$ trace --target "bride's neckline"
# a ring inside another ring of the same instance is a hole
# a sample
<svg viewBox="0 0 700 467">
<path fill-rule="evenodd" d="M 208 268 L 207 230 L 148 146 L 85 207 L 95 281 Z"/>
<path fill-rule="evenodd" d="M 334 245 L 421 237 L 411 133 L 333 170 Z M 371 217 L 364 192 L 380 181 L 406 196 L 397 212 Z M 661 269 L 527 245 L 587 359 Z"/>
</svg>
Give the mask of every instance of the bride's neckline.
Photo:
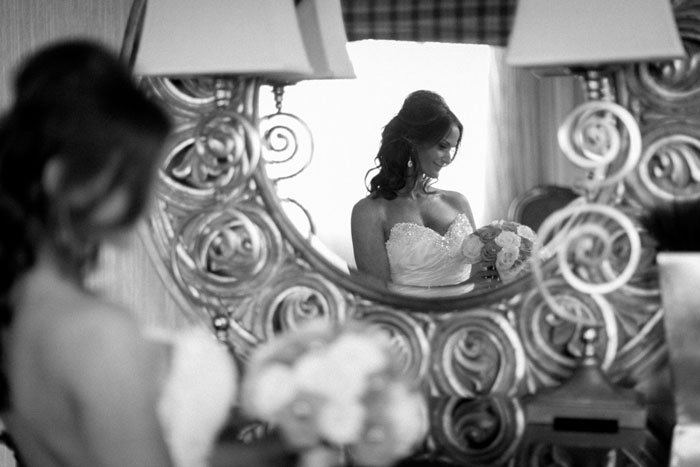
<svg viewBox="0 0 700 467">
<path fill-rule="evenodd" d="M 393 225 L 390 230 L 389 239 L 391 239 L 393 232 L 403 227 L 423 229 L 433 233 L 438 236 L 443 238 L 449 235 L 454 228 L 458 225 L 462 218 L 467 219 L 465 213 L 458 213 L 455 217 L 451 222 L 447 228 L 444 234 L 441 233 L 427 226 L 412 221 L 398 222 Z"/>
</svg>

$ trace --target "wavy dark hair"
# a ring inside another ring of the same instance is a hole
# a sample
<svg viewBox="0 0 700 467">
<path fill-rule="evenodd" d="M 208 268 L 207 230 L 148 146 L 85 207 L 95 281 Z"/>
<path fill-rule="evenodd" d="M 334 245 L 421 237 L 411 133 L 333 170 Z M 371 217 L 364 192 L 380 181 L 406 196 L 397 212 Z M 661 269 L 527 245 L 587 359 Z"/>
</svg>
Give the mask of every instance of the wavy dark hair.
<svg viewBox="0 0 700 467">
<path fill-rule="evenodd" d="M 372 197 L 381 197 L 390 200 L 396 198 L 399 191 L 408 185 L 412 186 L 419 181 L 421 174 L 414 170 L 409 170 L 409 160 L 417 167 L 419 163 L 415 157 L 417 148 L 435 145 L 447 135 L 453 124 L 459 128 L 459 136 L 455 153 L 458 149 L 463 133 L 463 125 L 440 95 L 432 91 L 419 90 L 413 92 L 406 97 L 400 110 L 383 129 L 380 148 L 375 158 L 376 166 L 368 171 L 367 178 L 372 172 L 379 171 L 370 181 L 368 189 Z M 428 179 L 423 187 L 427 189 Z"/>
<path fill-rule="evenodd" d="M 4 220 L 0 233 L 0 324 L 7 327 L 13 317 L 8 295 L 16 280 L 34 264 L 41 244 L 52 244 L 68 272 L 83 271 L 86 262 L 95 255 L 80 255 L 73 249 L 64 245 L 65 226 L 69 226 L 73 244 L 95 245 L 100 232 L 132 224 L 147 206 L 162 146 L 171 124 L 167 114 L 144 94 L 118 58 L 101 45 L 85 40 L 67 40 L 48 45 L 31 56 L 18 68 L 14 77 L 14 102 L 0 120 L 0 217 Z M 127 196 L 127 207 L 121 217 L 108 225 L 97 225 L 93 216 L 101 201 L 118 190 Z M 60 162 L 61 172 L 58 184 L 50 194 L 45 189 L 46 168 L 51 161 Z"/>
</svg>

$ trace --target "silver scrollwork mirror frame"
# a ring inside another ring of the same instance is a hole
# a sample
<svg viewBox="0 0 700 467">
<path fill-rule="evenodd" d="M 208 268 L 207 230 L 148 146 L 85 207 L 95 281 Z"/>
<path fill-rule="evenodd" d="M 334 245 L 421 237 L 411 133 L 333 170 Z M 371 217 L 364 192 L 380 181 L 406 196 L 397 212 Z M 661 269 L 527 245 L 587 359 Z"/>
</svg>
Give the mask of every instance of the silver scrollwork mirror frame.
<svg viewBox="0 0 700 467">
<path fill-rule="evenodd" d="M 565 152 L 585 157 L 594 151 L 598 166 L 589 169 L 594 176 L 585 182 L 586 203 L 554 214 L 542 228 L 567 233 L 562 252 L 535 269 L 535 273 L 493 291 L 480 294 L 426 298 L 389 293 L 385 288 L 358 280 L 329 262 L 296 228 L 285 213 L 276 191 L 276 181 L 300 169 L 294 157 L 306 158 L 313 149 L 312 135 L 300 120 L 282 112 L 262 117 L 258 115 L 259 92 L 264 80 L 248 77 L 211 77 L 196 79 L 141 78 L 142 87 L 167 108 L 176 122 L 159 175 L 156 205 L 140 232 L 163 279 L 183 308 L 207 324 L 245 360 L 254 346 L 315 316 L 333 320 L 361 319 L 387 330 L 403 357 L 406 371 L 439 395 L 466 397 L 494 394 L 521 395 L 559 384 L 571 374 L 581 354 L 580 332 L 592 322 L 602 330 L 597 346 L 603 367 L 616 382 L 631 387 L 651 377 L 666 362 L 661 310 L 652 250 L 639 234 L 638 215 L 651 205 L 681 196 L 698 197 L 700 192 L 691 170 L 700 159 L 700 127 L 693 113 L 700 107 L 698 71 L 698 0 L 676 3 L 679 27 L 689 52 L 688 60 L 665 64 L 646 64 L 626 68 L 611 78 L 618 103 L 585 103 L 560 127 L 560 141 Z M 676 173 L 686 174 L 684 187 L 674 187 Z M 598 148 L 585 147 L 592 133 Z M 635 132 L 640 130 L 641 146 L 635 149 Z"/>
</svg>

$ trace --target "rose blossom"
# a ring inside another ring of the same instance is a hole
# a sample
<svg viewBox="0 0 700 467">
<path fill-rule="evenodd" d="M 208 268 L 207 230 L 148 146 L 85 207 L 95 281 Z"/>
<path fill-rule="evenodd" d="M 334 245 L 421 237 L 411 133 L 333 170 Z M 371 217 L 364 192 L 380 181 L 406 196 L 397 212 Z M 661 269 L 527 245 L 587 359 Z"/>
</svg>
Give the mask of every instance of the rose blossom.
<svg viewBox="0 0 700 467">
<path fill-rule="evenodd" d="M 247 387 L 245 392 L 249 395 L 249 404 L 255 416 L 263 418 L 270 418 L 294 398 L 297 390 L 291 369 L 285 365 L 279 364 L 271 364 L 264 368 L 257 374 L 251 377 L 247 382 Z"/>
<path fill-rule="evenodd" d="M 478 236 L 474 234 L 470 234 L 470 235 L 466 237 L 462 244 L 462 252 L 466 259 L 467 263 L 472 264 L 478 262 L 481 255 L 481 249 L 483 248 L 484 244 Z"/>
<path fill-rule="evenodd" d="M 481 241 L 487 242 L 493 239 L 501 232 L 501 228 L 497 224 L 497 222 L 493 222 L 493 223 L 485 226 L 479 229 L 477 235 L 483 240 Z"/>
<path fill-rule="evenodd" d="M 313 392 L 328 398 L 341 398 L 347 400 L 359 398 L 366 388 L 367 382 L 366 375 L 358 371 L 351 365 L 346 362 L 339 366 L 337 360 L 329 358 L 325 350 L 310 352 L 299 358 L 293 369 L 294 381 L 298 388 Z"/>
<path fill-rule="evenodd" d="M 523 225 L 519 225 L 517 229 L 517 234 L 522 237 L 533 242 L 534 242 L 536 238 L 536 234 L 534 232 L 530 227 Z"/>
<path fill-rule="evenodd" d="M 519 251 L 517 247 L 512 245 L 503 248 L 502 250 L 498 252 L 496 260 L 496 269 L 500 272 L 504 270 L 510 269 L 518 258 L 519 254 Z"/>
<path fill-rule="evenodd" d="M 350 333 L 340 336 L 330 345 L 326 355 L 332 365 L 345 366 L 348 362 L 352 362 L 353 369 L 359 377 L 365 377 L 372 373 L 379 371 L 388 364 L 388 357 L 384 351 L 383 342 L 378 340 L 378 334 L 362 335 L 358 333 Z"/>
<path fill-rule="evenodd" d="M 497 245 L 503 248 L 510 246 L 519 247 L 521 242 L 521 238 L 513 232 L 509 231 L 502 231 L 494 240 Z"/>
<path fill-rule="evenodd" d="M 496 260 L 498 251 L 499 252 L 500 248 L 493 242 L 489 242 L 481 249 L 481 261 L 487 263 L 492 263 Z"/>
<path fill-rule="evenodd" d="M 425 401 L 422 395 L 416 391 L 410 391 L 405 385 L 393 384 L 388 388 L 389 398 L 387 414 L 396 432 L 396 437 L 399 442 L 396 447 L 398 452 L 403 455 L 408 454 L 413 446 L 424 438 L 427 434 L 429 426 L 427 409 Z"/>
<path fill-rule="evenodd" d="M 322 406 L 319 412 L 317 420 L 319 431 L 326 440 L 339 445 L 349 444 L 358 440 L 361 435 L 365 420 L 365 409 L 359 401 L 351 401 L 341 400 L 337 401 L 331 400 Z"/>
<path fill-rule="evenodd" d="M 527 264 L 528 263 L 518 262 L 514 266 L 507 270 L 499 271 L 499 277 L 503 283 L 508 283 L 517 278 L 520 272 L 524 270 Z"/>
<path fill-rule="evenodd" d="M 360 465 L 370 467 L 382 467 L 393 464 L 395 459 L 408 455 L 427 434 L 429 426 L 429 417 L 424 396 L 418 391 L 410 388 L 402 382 L 396 381 L 387 384 L 380 393 L 376 394 L 374 399 L 370 401 L 363 437 L 359 442 L 349 446 L 350 456 Z"/>
</svg>

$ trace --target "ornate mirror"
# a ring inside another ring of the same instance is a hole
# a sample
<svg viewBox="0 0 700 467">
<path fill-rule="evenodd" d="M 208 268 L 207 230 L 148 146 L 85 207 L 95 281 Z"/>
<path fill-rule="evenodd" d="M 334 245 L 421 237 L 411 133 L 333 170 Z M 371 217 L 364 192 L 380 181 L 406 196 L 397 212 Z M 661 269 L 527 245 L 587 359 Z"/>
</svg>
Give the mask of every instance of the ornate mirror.
<svg viewBox="0 0 700 467">
<path fill-rule="evenodd" d="M 559 242 L 547 261 L 533 264 L 533 274 L 493 290 L 473 294 L 451 293 L 418 296 L 388 292 L 385 287 L 350 274 L 316 245 L 289 213 L 305 209 L 277 191 L 286 179 L 302 171 L 312 153 L 314 136 L 279 93 L 278 111 L 260 113 L 260 99 L 272 99 L 267 84 L 280 91 L 280 86 L 255 77 L 188 79 L 143 78 L 143 87 L 167 106 L 177 122 L 160 174 L 156 207 L 141 232 L 163 277 L 185 309 L 204 319 L 244 360 L 255 345 L 316 316 L 339 321 L 358 318 L 386 330 L 401 353 L 406 372 L 429 386 L 431 394 L 448 398 L 476 398 L 495 395 L 522 396 L 555 387 L 570 377 L 584 353 L 580 335 L 593 325 L 600 331 L 594 349 L 607 376 L 621 386 L 638 388 L 652 401 L 659 395 L 651 382 L 664 376 L 667 361 L 652 247 L 637 221 L 648 207 L 683 196 L 698 197 L 694 173 L 700 145 L 692 116 L 698 105 L 697 54 L 698 28 L 696 1 L 679 1 L 674 4 L 680 32 L 689 53 L 689 60 L 629 66 L 603 78 L 610 99 L 591 99 L 563 118 L 557 134 L 563 151 L 588 174 L 579 181 L 585 199 L 548 217 L 538 232 L 544 245 L 557 233 Z M 359 1 L 356 10 L 346 1 L 346 25 L 350 39 L 362 29 L 355 14 L 368 6 Z M 507 30 L 489 43 L 504 46 Z M 510 413 L 512 408 L 497 401 L 495 406 Z M 505 24 L 513 13 L 507 10 Z"/>
<path fill-rule="evenodd" d="M 222 82 L 211 79 L 191 80 L 142 79 L 144 88 L 168 107 L 177 122 L 158 181 L 158 198 L 150 217 L 141 227 L 135 252 L 108 252 L 108 274 L 116 274 L 117 292 L 134 300 L 132 308 L 148 313 L 149 324 L 178 325 L 180 317 L 205 323 L 245 361 L 252 347 L 311 317 L 322 316 L 332 320 L 363 319 L 387 331 L 402 354 L 405 370 L 426 384 L 436 397 L 431 412 L 434 442 L 464 465 L 499 465 L 512 458 L 516 444 L 522 440 L 524 419 L 519 397 L 544 393 L 568 381 L 585 350 L 579 338 L 593 321 L 600 331 L 594 350 L 608 378 L 622 387 L 633 388 L 645 395 L 655 419 L 671 424 L 667 403 L 669 359 L 652 246 L 636 221 L 650 206 L 679 199 L 697 199 L 700 144 L 698 56 L 700 49 L 700 1 L 671 0 L 688 57 L 684 60 L 625 67 L 609 77 L 611 96 L 633 116 L 634 124 L 625 123 L 607 110 L 568 113 L 584 99 L 577 78 L 517 76 L 502 62 L 491 63 L 490 88 L 503 97 L 509 88 L 515 99 L 541 93 L 539 87 L 560 79 L 570 82 L 553 93 L 570 101 L 570 108 L 544 119 L 540 109 L 508 104 L 489 117 L 505 128 L 518 127 L 521 119 L 539 121 L 536 141 L 500 139 L 502 154 L 519 154 L 529 145 L 561 163 L 568 163 L 559 146 L 558 131 L 575 136 L 601 113 L 617 124 L 589 125 L 603 135 L 624 141 L 618 158 L 600 167 L 579 169 L 586 177 L 574 179 L 578 190 L 590 174 L 612 182 L 584 189 L 590 210 L 556 215 L 546 228 L 559 229 L 562 223 L 582 235 L 583 243 L 600 247 L 578 249 L 586 253 L 571 264 L 576 255 L 556 256 L 528 277 L 491 292 L 421 297 L 391 293 L 374 283 L 351 276 L 325 250 L 337 254 L 331 242 L 311 243 L 303 209 L 286 198 L 297 198 L 296 192 L 283 192 L 288 177 L 310 164 L 294 178 L 304 177 L 335 154 L 323 146 L 317 130 L 308 131 L 294 89 L 313 85 L 307 81 L 286 87 L 278 116 L 270 83 L 262 78 L 240 77 Z M 451 45 L 476 44 L 503 53 L 516 4 L 515 0 L 468 0 L 453 2 L 397 2 L 385 0 L 342 0 L 345 23 L 351 45 L 366 40 L 445 41 Z M 77 2 L 17 2 L 8 2 L 6 51 L 9 58 L 58 30 L 70 36 L 89 24 L 99 36 L 118 42 L 128 2 L 96 2 L 95 8 L 76 8 Z M 372 13 L 372 5 L 406 5 L 419 9 L 439 3 L 452 9 L 449 15 Z M 502 218 L 511 199 L 540 181 L 518 186 L 500 201 L 501 211 L 481 212 L 481 219 Z M 624 162 L 634 126 L 640 130 L 641 144 L 638 158 L 628 165 Z M 643 460 L 633 449 L 619 454 L 632 465 L 664 465 Z M 600 205 L 612 207 L 632 222 L 619 221 Z M 473 156 L 464 147 L 457 158 L 468 160 Z M 152 264 L 161 278 L 145 277 Z M 129 253 L 139 257 L 135 264 L 124 264 Z M 589 278 L 595 287 L 580 284 L 579 277 Z M 631 249 L 639 252 L 638 261 L 629 261 Z M 361 135 L 378 142 L 378 132 Z M 352 176 L 362 193 L 363 178 Z M 641 233 L 638 245 L 627 239 Z M 353 128 L 344 134 L 360 137 Z M 520 465 L 532 459 L 517 457 Z M 363 161 L 361 172 L 371 167 Z"/>
</svg>

